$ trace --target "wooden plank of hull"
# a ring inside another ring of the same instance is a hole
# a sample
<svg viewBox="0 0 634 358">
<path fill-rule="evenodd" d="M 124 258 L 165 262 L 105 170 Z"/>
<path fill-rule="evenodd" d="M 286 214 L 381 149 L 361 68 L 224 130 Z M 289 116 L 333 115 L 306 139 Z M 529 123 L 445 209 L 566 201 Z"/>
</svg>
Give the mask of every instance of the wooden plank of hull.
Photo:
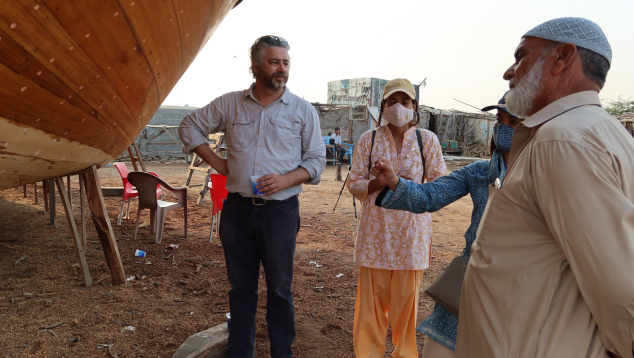
<svg viewBox="0 0 634 358">
<path fill-rule="evenodd" d="M 113 160 L 112 156 L 100 149 L 64 138 L 59 138 L 43 131 L 25 126 L 19 123 L 0 117 L 0 190 L 52 178 L 84 169 L 95 163 L 106 163 Z"/>
<path fill-rule="evenodd" d="M 172 2 L 165 1 L 155 2 L 139 1 L 131 2 L 127 1 L 120 4 L 129 22 L 136 37 L 139 41 L 140 48 L 148 63 L 151 71 L 158 83 L 158 89 L 156 93 L 159 97 L 159 102 L 163 101 L 190 64 L 183 62 L 180 34 L 177 15 Z"/>
<path fill-rule="evenodd" d="M 122 153 L 142 130 L 216 28 L 235 4 L 237 0 L 175 0 L 153 1 L 86 0 L 69 2 L 64 0 L 12 0 L 0 2 L 0 120 L 0 189 L 12 187 L 75 172 L 93 164 L 100 165 Z"/>
</svg>

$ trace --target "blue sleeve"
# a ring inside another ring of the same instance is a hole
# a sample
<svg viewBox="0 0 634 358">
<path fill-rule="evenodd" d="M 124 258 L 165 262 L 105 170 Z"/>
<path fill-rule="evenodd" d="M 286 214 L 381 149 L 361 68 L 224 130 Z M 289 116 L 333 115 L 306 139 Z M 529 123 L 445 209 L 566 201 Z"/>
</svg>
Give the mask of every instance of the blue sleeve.
<svg viewBox="0 0 634 358">
<path fill-rule="evenodd" d="M 378 198 L 375 205 L 388 209 L 402 210 L 411 212 L 417 214 L 428 212 L 435 212 L 466 195 L 469 194 L 469 178 L 476 173 L 472 173 L 475 168 L 473 164 L 454 171 L 449 175 L 441 177 L 429 183 L 420 184 L 401 178 L 395 191 L 391 191 L 387 186 Z"/>
</svg>

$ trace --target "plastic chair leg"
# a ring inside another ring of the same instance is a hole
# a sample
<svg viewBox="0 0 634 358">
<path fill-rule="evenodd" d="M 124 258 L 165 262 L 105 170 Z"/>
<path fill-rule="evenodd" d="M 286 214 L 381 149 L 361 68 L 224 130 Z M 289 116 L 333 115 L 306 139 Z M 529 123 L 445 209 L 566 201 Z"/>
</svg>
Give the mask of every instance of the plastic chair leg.
<svg viewBox="0 0 634 358">
<path fill-rule="evenodd" d="M 155 219 L 157 224 L 156 233 L 155 238 L 156 236 L 156 243 L 161 243 L 162 239 L 166 210 L 160 208 L 156 210 Z"/>
<path fill-rule="evenodd" d="M 136 240 L 138 230 L 139 226 L 140 212 L 141 214 L 142 209 L 140 208 L 138 208 L 137 212 L 137 216 L 136 220 L 135 229 L 134 240 Z"/>
<path fill-rule="evenodd" d="M 218 211 L 216 215 L 217 217 L 216 222 L 217 220 L 216 235 L 217 236 L 219 237 L 220 217 L 221 219 L 221 211 Z"/>
<path fill-rule="evenodd" d="M 150 234 L 155 234 L 156 232 L 157 225 L 156 218 L 156 209 L 150 209 Z"/>
<path fill-rule="evenodd" d="M 130 218 L 129 214 L 130 214 L 131 198 L 126 202 L 128 202 L 127 209 L 127 213 L 125 217 L 126 220 L 129 220 Z"/>
<path fill-rule="evenodd" d="M 185 201 L 184 208 L 184 239 L 188 237 L 187 226 L 188 221 L 187 210 L 187 204 Z"/>
<path fill-rule="evenodd" d="M 216 215 L 212 215 L 211 229 L 210 230 L 209 243 L 213 242 L 212 241 L 214 228 L 215 218 L 216 220 Z"/>
<path fill-rule="evenodd" d="M 122 217 L 124 212 L 124 208 L 125 202 L 123 201 L 122 200 L 117 222 L 117 226 L 120 226 L 122 221 Z"/>
</svg>

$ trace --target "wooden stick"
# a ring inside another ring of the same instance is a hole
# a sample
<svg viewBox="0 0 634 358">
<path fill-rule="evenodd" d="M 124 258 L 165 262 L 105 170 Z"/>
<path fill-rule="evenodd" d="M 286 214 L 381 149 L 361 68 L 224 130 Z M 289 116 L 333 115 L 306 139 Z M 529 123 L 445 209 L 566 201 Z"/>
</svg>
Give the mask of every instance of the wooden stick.
<svg viewBox="0 0 634 358">
<path fill-rule="evenodd" d="M 88 247 L 86 242 L 87 238 L 86 231 L 86 225 L 85 208 L 84 204 L 86 200 L 85 187 L 82 178 L 82 174 L 79 174 L 78 178 L 80 186 L 80 217 L 82 225 L 82 241 L 86 252 L 88 251 Z"/>
<path fill-rule="evenodd" d="M 69 202 L 71 210 L 72 210 L 72 201 L 71 184 L 70 176 L 69 174 L 66 178 L 67 182 L 68 194 Z"/>
<path fill-rule="evenodd" d="M 85 286 L 88 287 L 92 285 L 93 281 L 90 274 L 86 260 L 84 246 L 78 233 L 72 209 L 70 205 L 70 198 L 65 191 L 64 184 L 62 177 L 57 177 L 55 179 L 65 211 L 66 215 L 71 231 L 71 235 L 75 244 L 75 251 L 79 260 L 80 270 Z"/>
<path fill-rule="evenodd" d="M 50 216 L 49 225 L 53 226 L 54 225 L 55 215 L 55 188 L 54 179 L 49 179 L 48 189 L 49 191 L 49 210 Z"/>
<path fill-rule="evenodd" d="M 138 171 L 138 167 L 137 167 L 134 155 L 131 149 L 131 147 L 130 145 L 127 149 L 129 156 L 135 171 Z"/>
<path fill-rule="evenodd" d="M 37 182 L 34 182 L 33 185 L 34 197 L 35 203 L 37 206 L 38 202 L 37 187 Z"/>
<path fill-rule="evenodd" d="M 45 180 L 43 182 L 42 180 L 43 194 L 43 198 L 44 202 L 45 212 L 48 212 L 49 210 L 48 195 L 48 182 L 49 181 Z"/>
<path fill-rule="evenodd" d="M 100 187 L 100 183 L 96 166 L 93 165 L 82 172 L 84 183 L 86 189 L 87 199 L 91 212 L 92 218 L 106 257 L 107 263 L 110 269 L 113 284 L 125 284 L 125 273 L 107 211 Z"/>
<path fill-rule="evenodd" d="M 143 172 L 147 172 L 140 150 L 135 140 L 132 144 L 132 145 L 135 150 L 137 154 L 137 158 L 141 166 Z"/>
</svg>

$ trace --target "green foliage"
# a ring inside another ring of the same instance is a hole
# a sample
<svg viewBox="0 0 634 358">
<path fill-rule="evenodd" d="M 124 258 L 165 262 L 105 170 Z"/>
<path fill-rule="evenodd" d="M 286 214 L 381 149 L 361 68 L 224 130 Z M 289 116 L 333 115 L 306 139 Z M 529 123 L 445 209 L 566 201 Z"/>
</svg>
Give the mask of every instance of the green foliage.
<svg viewBox="0 0 634 358">
<path fill-rule="evenodd" d="M 630 98 L 624 99 L 619 95 L 618 100 L 614 100 L 608 99 L 602 101 L 604 102 L 603 107 L 606 111 L 612 115 L 618 115 L 626 113 L 634 112 L 634 101 Z"/>
</svg>

